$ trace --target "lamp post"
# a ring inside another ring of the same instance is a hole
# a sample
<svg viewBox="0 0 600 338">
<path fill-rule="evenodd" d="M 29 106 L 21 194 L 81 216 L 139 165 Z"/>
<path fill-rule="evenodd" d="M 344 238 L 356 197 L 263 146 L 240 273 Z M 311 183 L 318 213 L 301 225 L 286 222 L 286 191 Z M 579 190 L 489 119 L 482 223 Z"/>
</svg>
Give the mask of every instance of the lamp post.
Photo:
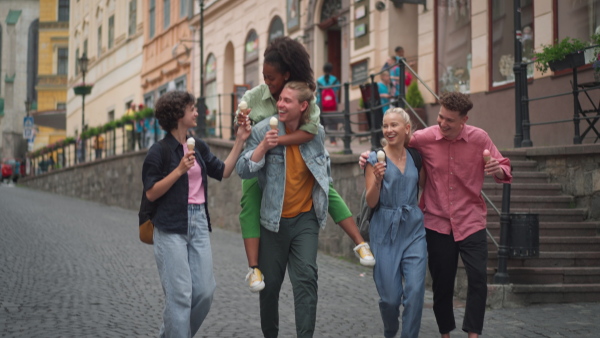
<svg viewBox="0 0 600 338">
<path fill-rule="evenodd" d="M 204 0 L 199 0 L 200 12 L 199 42 L 200 54 L 199 58 L 200 70 L 200 93 L 199 97 L 197 101 L 199 118 L 196 130 L 196 134 L 200 137 L 205 137 L 206 131 L 206 109 L 204 93 L 204 65 L 203 58 L 204 52 L 203 43 L 204 9 Z"/>
<path fill-rule="evenodd" d="M 89 59 L 87 57 L 85 51 L 79 60 L 79 67 L 82 74 L 82 81 L 84 86 L 86 86 L 85 80 L 85 76 L 87 72 Z M 86 93 L 85 90 L 82 94 L 82 110 L 81 133 L 85 132 L 85 99 Z M 81 137 L 81 159 L 82 163 L 85 159 L 85 141 L 83 137 Z"/>
</svg>

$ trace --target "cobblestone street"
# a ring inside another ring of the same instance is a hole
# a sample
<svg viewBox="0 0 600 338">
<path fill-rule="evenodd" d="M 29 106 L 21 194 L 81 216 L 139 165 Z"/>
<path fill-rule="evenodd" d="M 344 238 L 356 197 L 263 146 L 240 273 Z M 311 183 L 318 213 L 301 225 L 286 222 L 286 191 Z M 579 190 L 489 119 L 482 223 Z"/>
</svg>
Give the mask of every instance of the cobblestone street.
<svg viewBox="0 0 600 338">
<path fill-rule="evenodd" d="M 161 317 L 163 297 L 151 245 L 142 244 L 137 238 L 137 212 L 33 190 L 0 184 L 0 337 L 157 337 Z M 353 262 L 319 254 L 319 301 L 315 337 L 381 337 L 383 332 L 377 304 L 378 298 L 370 270 Z M 211 312 L 196 337 L 261 337 L 258 307 L 258 295 L 249 292 L 243 280 L 246 273 L 246 262 L 241 235 L 215 228 L 211 236 L 217 287 Z M 597 337 L 600 330 L 600 303 L 579 303 L 537 306 L 515 309 L 487 310 L 483 337 Z M 293 306 L 290 283 L 287 279 L 281 294 L 280 309 L 280 337 L 295 336 Z M 420 337 L 439 337 L 432 310 L 432 293 L 427 291 Z M 461 303 L 457 302 L 457 326 L 462 324 Z M 460 331 L 453 331 L 453 337 L 467 336 Z"/>
</svg>

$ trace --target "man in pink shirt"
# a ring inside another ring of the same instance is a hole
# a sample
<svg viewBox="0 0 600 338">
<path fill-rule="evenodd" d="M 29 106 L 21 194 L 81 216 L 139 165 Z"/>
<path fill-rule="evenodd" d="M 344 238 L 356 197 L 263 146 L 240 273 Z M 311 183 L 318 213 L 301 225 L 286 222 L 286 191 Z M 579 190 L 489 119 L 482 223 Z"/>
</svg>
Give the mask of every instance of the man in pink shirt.
<svg viewBox="0 0 600 338">
<path fill-rule="evenodd" d="M 468 118 L 467 113 L 474 106 L 466 94 L 453 92 L 443 94 L 440 98 L 441 107 L 437 120 L 438 125 L 415 132 L 409 145 L 417 149 L 422 154 L 424 174 L 426 178 L 420 205 L 425 217 L 426 236 L 428 247 L 428 263 L 433 282 L 432 288 L 434 293 L 434 312 L 440 333 L 443 338 L 450 337 L 449 332 L 456 328 L 453 311 L 453 293 L 459 253 L 463 261 L 468 279 L 468 288 L 465 313 L 462 330 L 468 333 L 469 338 L 476 337 L 482 333 L 487 293 L 487 278 L 486 274 L 487 256 L 486 220 L 487 212 L 486 204 L 480 193 L 483 187 L 484 175 L 492 175 L 497 183 L 510 183 L 512 179 L 510 161 L 502 156 L 485 131 L 479 128 L 466 125 Z M 491 158 L 486 162 L 483 156 L 484 150 L 489 150 Z"/>
</svg>

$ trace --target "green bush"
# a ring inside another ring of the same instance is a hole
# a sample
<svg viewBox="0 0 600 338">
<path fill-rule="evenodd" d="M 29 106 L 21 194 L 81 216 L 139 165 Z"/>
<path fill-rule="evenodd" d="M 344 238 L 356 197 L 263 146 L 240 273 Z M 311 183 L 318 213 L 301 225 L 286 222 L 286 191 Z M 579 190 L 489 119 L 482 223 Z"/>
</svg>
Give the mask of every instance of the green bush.
<svg viewBox="0 0 600 338">
<path fill-rule="evenodd" d="M 424 107 L 424 100 L 418 87 L 418 83 L 415 81 L 409 85 L 406 95 L 406 99 L 409 105 L 414 108 L 420 108 Z"/>
<path fill-rule="evenodd" d="M 542 51 L 534 54 L 535 63 L 536 67 L 542 74 L 548 71 L 549 67 L 548 63 L 551 62 L 563 60 L 568 55 L 584 49 L 588 47 L 588 43 L 574 38 L 568 38 L 568 37 L 558 42 L 558 41 L 553 45 L 542 45 Z"/>
</svg>

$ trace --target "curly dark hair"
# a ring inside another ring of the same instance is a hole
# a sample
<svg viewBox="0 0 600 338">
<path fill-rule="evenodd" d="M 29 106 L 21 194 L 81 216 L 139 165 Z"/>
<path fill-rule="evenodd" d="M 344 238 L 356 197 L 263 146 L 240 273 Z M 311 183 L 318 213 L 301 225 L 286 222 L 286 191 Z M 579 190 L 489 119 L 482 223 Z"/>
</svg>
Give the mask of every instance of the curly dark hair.
<svg viewBox="0 0 600 338">
<path fill-rule="evenodd" d="M 314 79 L 313 71 L 310 64 L 310 57 L 304 46 L 299 42 L 288 37 L 279 37 L 270 42 L 264 53 L 264 62 L 273 66 L 282 74 L 289 72 L 290 76 L 288 80 L 303 82 L 307 83 L 310 89 L 314 91 L 316 87 Z"/>
<path fill-rule="evenodd" d="M 458 111 L 461 117 L 467 115 L 468 111 L 472 109 L 473 105 L 468 95 L 462 93 L 456 92 L 446 92 L 440 96 L 439 100 L 441 105 L 447 109 L 451 111 Z"/>
<path fill-rule="evenodd" d="M 185 110 L 189 105 L 193 105 L 195 102 L 195 97 L 191 94 L 185 91 L 169 91 L 161 96 L 155 103 L 155 115 L 162 129 L 168 132 L 178 127 L 178 120 L 184 116 Z"/>
</svg>

